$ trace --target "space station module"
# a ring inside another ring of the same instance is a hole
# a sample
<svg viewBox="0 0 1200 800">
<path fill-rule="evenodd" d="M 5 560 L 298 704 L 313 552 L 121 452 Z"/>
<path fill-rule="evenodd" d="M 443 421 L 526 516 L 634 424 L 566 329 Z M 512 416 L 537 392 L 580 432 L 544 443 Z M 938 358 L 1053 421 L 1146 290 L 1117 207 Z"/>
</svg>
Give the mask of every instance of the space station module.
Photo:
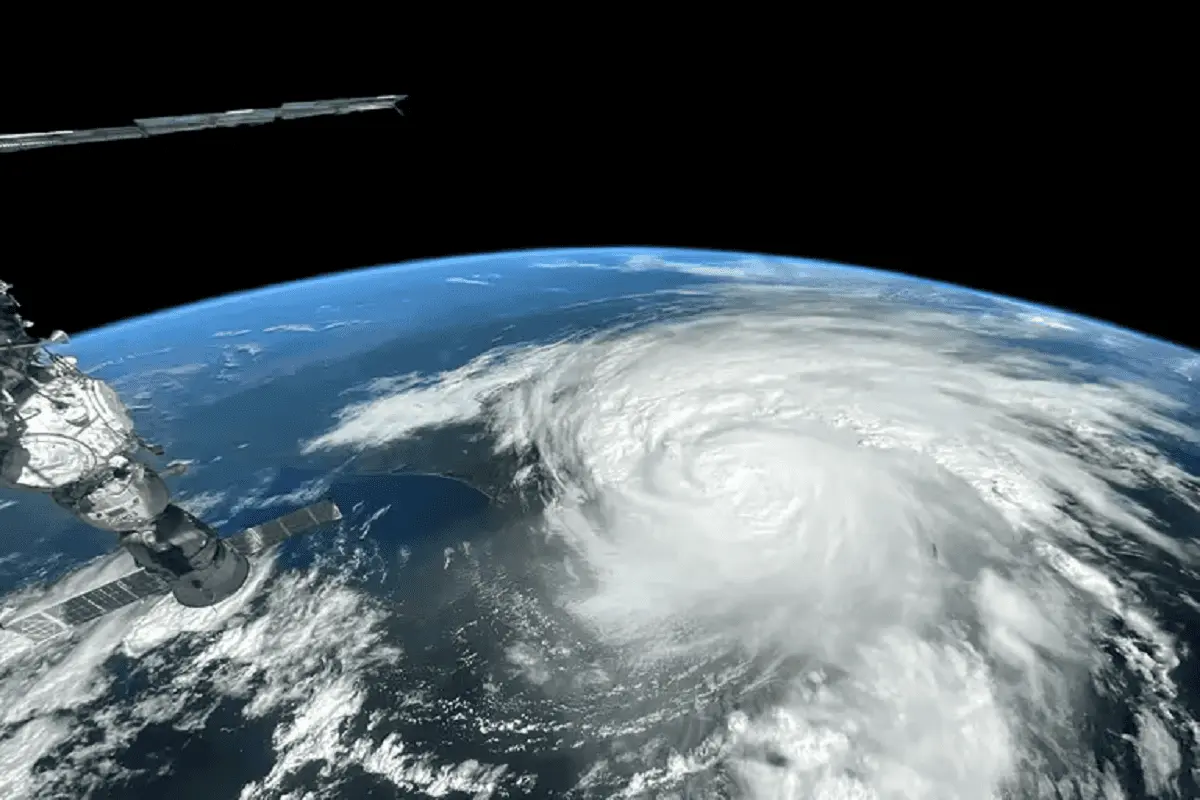
<svg viewBox="0 0 1200 800">
<path fill-rule="evenodd" d="M 78 370 L 75 358 L 51 353 L 45 345 L 66 342 L 66 335 L 57 330 L 45 343 L 28 335 L 30 324 L 17 313 L 18 304 L 8 292 L 11 286 L 0 280 L 0 481 L 10 487 L 48 494 L 54 502 L 90 526 L 113 532 L 143 570 L 163 584 L 184 606 L 199 607 L 211 605 L 239 590 L 249 571 L 248 559 L 219 537 L 211 527 L 173 502 L 161 475 L 143 457 L 144 452 L 162 453 L 139 436 L 127 409 L 111 386 Z"/>
</svg>

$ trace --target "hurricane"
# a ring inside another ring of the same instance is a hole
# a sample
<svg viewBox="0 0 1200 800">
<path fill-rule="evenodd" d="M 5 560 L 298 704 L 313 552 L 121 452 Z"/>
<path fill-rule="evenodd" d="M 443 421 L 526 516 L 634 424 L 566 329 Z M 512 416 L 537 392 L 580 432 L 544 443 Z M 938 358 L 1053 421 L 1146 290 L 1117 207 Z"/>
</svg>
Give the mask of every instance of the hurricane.
<svg viewBox="0 0 1200 800">
<path fill-rule="evenodd" d="M 1196 480 L 1161 443 L 1198 441 L 1176 396 L 1137 377 L 1089 378 L 1086 364 L 1027 345 L 1029 319 L 894 302 L 868 292 L 740 287 L 704 309 L 541 342 L 494 348 L 457 368 L 374 383 L 371 396 L 342 410 L 334 425 L 305 444 L 306 452 L 374 449 L 414 439 L 447 425 L 481 425 L 495 453 L 536 454 L 536 464 L 513 473 L 512 487 L 535 486 L 542 502 L 520 535 L 547 554 L 539 601 L 607 656 L 602 669 L 579 650 L 532 640 L 508 651 L 532 683 L 577 709 L 573 723 L 611 741 L 641 730 L 640 748 L 595 748 L 575 792 L 602 785 L 609 796 L 742 796 L 754 798 L 874 798 L 1125 797 L 1131 765 L 1144 794 L 1175 797 L 1196 763 L 1197 725 L 1172 673 L 1187 651 L 1161 618 L 1160 598 L 1195 582 L 1196 547 L 1159 519 L 1151 497 L 1200 511 Z M 1111 732 L 1120 712 L 1126 734 Z"/>
</svg>

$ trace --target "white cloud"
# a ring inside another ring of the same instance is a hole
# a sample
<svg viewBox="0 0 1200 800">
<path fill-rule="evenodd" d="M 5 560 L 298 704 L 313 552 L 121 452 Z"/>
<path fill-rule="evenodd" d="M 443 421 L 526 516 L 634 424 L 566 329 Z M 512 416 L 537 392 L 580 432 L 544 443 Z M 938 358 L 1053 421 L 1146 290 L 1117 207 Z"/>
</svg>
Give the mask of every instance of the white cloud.
<svg viewBox="0 0 1200 800">
<path fill-rule="evenodd" d="M 139 373 L 140 376 L 163 375 L 169 375 L 173 376 L 197 374 L 207 369 L 208 364 L 198 362 L 151 370 Z"/>
<path fill-rule="evenodd" d="M 1022 315 L 1027 322 L 1045 327 L 1061 330 L 1072 331 L 1076 330 L 1075 327 L 1059 319 L 1047 315 L 1038 314 Z"/>
<path fill-rule="evenodd" d="M 637 272 L 655 270 L 667 270 L 699 276 L 746 280 L 794 281 L 808 276 L 811 272 L 812 265 L 790 260 L 755 257 L 739 258 L 716 264 L 695 263 L 669 260 L 653 254 L 632 255 L 618 266 L 625 271 Z"/>
<path fill-rule="evenodd" d="M 239 344 L 231 348 L 233 352 L 242 353 L 253 357 L 263 352 L 264 348 L 261 344 L 251 342 Z"/>
<path fill-rule="evenodd" d="M 369 324 L 370 320 L 353 319 L 351 320 L 346 320 L 329 322 L 322 326 L 321 331 L 329 330 L 356 325 Z"/>
<path fill-rule="evenodd" d="M 227 492 L 208 491 L 182 495 L 175 500 L 181 507 L 202 519 L 211 519 L 214 512 L 226 505 L 228 501 Z"/>
<path fill-rule="evenodd" d="M 326 477 L 309 480 L 292 491 L 263 498 L 255 502 L 254 507 L 260 508 L 281 507 L 286 507 L 290 510 L 317 502 L 327 494 L 331 480 Z"/>
<path fill-rule="evenodd" d="M 263 333 L 282 332 L 314 332 L 318 329 L 314 325 L 303 323 L 292 323 L 288 324 L 283 324 L 267 327 L 263 329 Z"/>
<path fill-rule="evenodd" d="M 268 494 L 276 476 L 275 470 L 267 470 L 260 474 L 255 485 L 227 504 L 226 494 L 204 493 L 184 500 L 185 506 L 191 510 L 191 503 L 204 508 L 211 524 L 224 525 L 245 511 L 278 508 L 285 513 L 318 501 L 327 495 L 332 478 L 325 476 L 312 479 L 290 491 L 277 494 Z M 229 508 L 221 519 L 214 519 L 213 512 L 225 506 Z"/>
<path fill-rule="evenodd" d="M 486 280 L 482 280 L 474 278 L 459 277 L 449 277 L 445 279 L 445 283 L 461 284 L 487 286 L 492 285 Z"/>
<path fill-rule="evenodd" d="M 560 260 L 545 262 L 534 262 L 531 266 L 535 268 L 544 269 L 564 269 L 587 268 L 612 268 L 612 266 L 594 262 L 585 262 L 568 259 L 562 259 Z"/>
<path fill-rule="evenodd" d="M 569 259 L 534 263 L 532 267 L 545 269 L 589 268 L 627 272 L 670 271 L 698 276 L 746 281 L 795 281 L 809 276 L 814 268 L 827 268 L 831 266 L 820 262 L 767 257 L 741 257 L 719 260 L 714 263 L 672 260 L 656 253 L 640 253 L 630 255 L 621 260 L 610 263 L 583 262 Z"/>
<path fill-rule="evenodd" d="M 327 580 L 320 569 L 274 576 L 273 558 L 255 560 L 249 580 L 235 596 L 212 608 L 190 610 L 167 598 L 131 606 L 79 631 L 76 637 L 53 641 L 37 652 L 6 632 L 0 631 L 0 726 L 8 735 L 0 739 L 0 796 L 11 800 L 108 794 L 114 785 L 134 775 L 117 761 L 138 734 L 159 724 L 186 730 L 204 728 L 217 700 L 242 706 L 241 714 L 250 721 L 282 717 L 271 740 L 276 753 L 269 772 L 242 788 L 242 798 L 277 798 L 297 772 L 314 763 L 323 763 L 325 778 L 331 769 L 353 764 L 408 789 L 437 791 L 439 784 L 472 792 L 484 788 L 490 772 L 465 768 L 454 782 L 430 767 L 430 758 L 392 737 L 382 748 L 367 748 L 343 722 L 365 713 L 367 670 L 397 663 L 403 654 L 383 639 L 383 610 L 341 582 Z M 116 677 L 106 666 L 115 654 L 139 659 L 156 680 L 131 698 L 109 695 Z M 97 563 L 71 578 L 77 589 L 129 572 L 130 559 L 125 555 Z M 197 652 L 185 667 L 174 668 L 159 647 L 181 637 Z M 246 621 L 248 605 L 274 577 L 261 611 Z M 66 587 L 58 586 L 54 597 L 65 597 Z"/>
<path fill-rule="evenodd" d="M 1172 365 L 1172 370 L 1185 378 L 1190 382 L 1194 380 L 1196 376 L 1200 376 L 1200 357 L 1191 357 L 1193 358 L 1176 359 Z"/>
<path fill-rule="evenodd" d="M 751 796 L 817 796 L 830 791 L 964 798 L 991 798 L 1011 781 L 1037 781 L 1035 748 L 1049 740 L 1063 753 L 1090 752 L 1078 729 L 1080 682 L 1109 668 L 1105 647 L 1141 651 L 1148 690 L 1128 702 L 1155 705 L 1177 694 L 1170 671 L 1180 656 L 1141 601 L 1144 575 L 1122 567 L 1111 551 L 1139 544 L 1194 567 L 1194 547 L 1162 532 L 1151 514 L 1118 487 L 1155 486 L 1200 510 L 1194 479 L 1143 436 L 1144 431 L 1196 441 L 1199 434 L 1174 419 L 1179 402 L 1138 385 L 1080 382 L 1038 353 L 999 349 L 989 335 L 1023 325 L 1020 319 L 969 317 L 935 309 L 914 310 L 858 294 L 772 291 L 732 294 L 729 309 L 589 340 L 493 351 L 428 381 L 410 376 L 372 387 L 382 395 L 346 408 L 330 430 L 306 444 L 306 451 L 379 446 L 442 424 L 485 422 L 501 447 L 536 448 L 559 493 L 542 518 L 542 530 L 567 545 L 590 580 L 556 598 L 587 628 L 632 658 L 658 661 L 741 653 L 778 654 L 829 667 L 827 678 L 793 677 L 788 696 L 760 716 L 735 718 L 712 746 L 738 752 L 767 746 L 788 756 L 787 767 L 762 770 L 754 759 L 729 756 Z M 1067 764 L 1081 782 L 1097 783 L 1109 768 L 1086 758 Z M 1105 615 L 1120 616 L 1130 634 L 1103 642 Z M 778 275 L 777 267 L 734 265 L 748 275 Z M 1157 775 L 1170 782 L 1171 761 L 1160 754 Z M 658 268 L 656 260 L 633 260 L 633 270 Z M 1164 714 L 1187 721 L 1186 710 L 1174 704 Z M 955 752 L 955 770 L 944 770 L 946 752 Z M 1156 728 L 1156 753 L 1170 750 Z"/>
<path fill-rule="evenodd" d="M 370 320 L 352 319 L 350 320 L 341 320 L 329 322 L 319 325 L 307 323 L 290 323 L 271 326 L 264 328 L 262 332 L 267 333 L 289 332 L 298 333 L 310 333 L 329 330 L 354 325 L 368 324 Z"/>
</svg>

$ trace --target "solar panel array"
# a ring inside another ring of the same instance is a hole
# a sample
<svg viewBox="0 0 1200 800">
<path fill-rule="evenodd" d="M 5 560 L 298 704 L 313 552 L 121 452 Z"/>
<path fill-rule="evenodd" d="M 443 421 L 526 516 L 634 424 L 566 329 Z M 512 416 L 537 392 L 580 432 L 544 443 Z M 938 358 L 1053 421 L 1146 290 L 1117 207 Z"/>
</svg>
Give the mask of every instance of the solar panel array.
<svg viewBox="0 0 1200 800">
<path fill-rule="evenodd" d="M 96 587 L 16 620 L 5 623 L 3 627 L 39 641 L 55 636 L 72 627 L 80 625 L 145 598 L 165 593 L 169 588 L 166 582 L 145 570 L 141 569 Z"/>
<path fill-rule="evenodd" d="M 11 630 L 37 642 L 45 641 L 69 630 L 68 626 L 39 611 L 20 619 L 5 623 L 3 627 L 7 630 Z"/>
<path fill-rule="evenodd" d="M 171 588 L 167 581 L 142 568 L 122 577 L 73 596 L 54 605 L 44 608 L 3 624 L 4 629 L 13 631 L 37 642 L 45 641 L 106 614 L 145 598 L 168 592 Z M 248 528 L 223 540 L 234 550 L 246 556 L 256 555 L 294 535 L 342 519 L 341 511 L 331 500 L 321 501 L 260 525 Z"/>
<path fill-rule="evenodd" d="M 284 516 L 257 526 L 253 526 L 229 537 L 224 540 L 232 549 L 246 556 L 255 555 L 279 543 L 292 536 L 319 526 L 334 522 L 342 518 L 340 510 L 333 501 L 325 500 L 300 509 Z"/>
</svg>

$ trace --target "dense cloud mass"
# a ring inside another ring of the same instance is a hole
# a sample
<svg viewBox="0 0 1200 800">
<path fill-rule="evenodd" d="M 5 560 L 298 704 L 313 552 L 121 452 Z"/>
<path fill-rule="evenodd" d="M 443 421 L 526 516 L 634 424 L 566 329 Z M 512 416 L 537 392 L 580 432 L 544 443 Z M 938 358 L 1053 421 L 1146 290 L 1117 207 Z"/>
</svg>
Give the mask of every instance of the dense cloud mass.
<svg viewBox="0 0 1200 800">
<path fill-rule="evenodd" d="M 375 448 L 452 423 L 485 422 L 502 450 L 536 451 L 552 491 L 538 528 L 568 548 L 573 582 L 560 587 L 556 602 L 597 639 L 643 663 L 671 665 L 724 656 L 757 660 L 777 692 L 768 707 L 731 711 L 705 746 L 646 768 L 630 791 L 669 787 L 718 763 L 749 797 L 992 798 L 1009 789 L 1023 796 L 1054 796 L 1055 787 L 1091 797 L 1121 797 L 1116 764 L 1095 749 L 1104 733 L 1082 724 L 1118 669 L 1138 672 L 1136 751 L 1147 790 L 1170 793 L 1178 786 L 1183 755 L 1195 748 L 1194 725 L 1170 678 L 1178 650 L 1145 601 L 1149 579 L 1120 558 L 1136 550 L 1193 577 L 1193 545 L 1170 536 L 1137 498 L 1151 488 L 1197 510 L 1196 480 L 1153 444 L 1164 440 L 1195 442 L 1195 432 L 1176 421 L 1177 401 L 1137 382 L 1080 379 L 1070 360 L 1021 346 L 1031 323 L 1025 319 L 882 302 L 870 292 L 740 291 L 709 311 L 552 344 L 495 350 L 440 376 L 400 376 L 376 397 L 345 410 L 334 428 L 306 444 L 307 451 Z"/>
</svg>

